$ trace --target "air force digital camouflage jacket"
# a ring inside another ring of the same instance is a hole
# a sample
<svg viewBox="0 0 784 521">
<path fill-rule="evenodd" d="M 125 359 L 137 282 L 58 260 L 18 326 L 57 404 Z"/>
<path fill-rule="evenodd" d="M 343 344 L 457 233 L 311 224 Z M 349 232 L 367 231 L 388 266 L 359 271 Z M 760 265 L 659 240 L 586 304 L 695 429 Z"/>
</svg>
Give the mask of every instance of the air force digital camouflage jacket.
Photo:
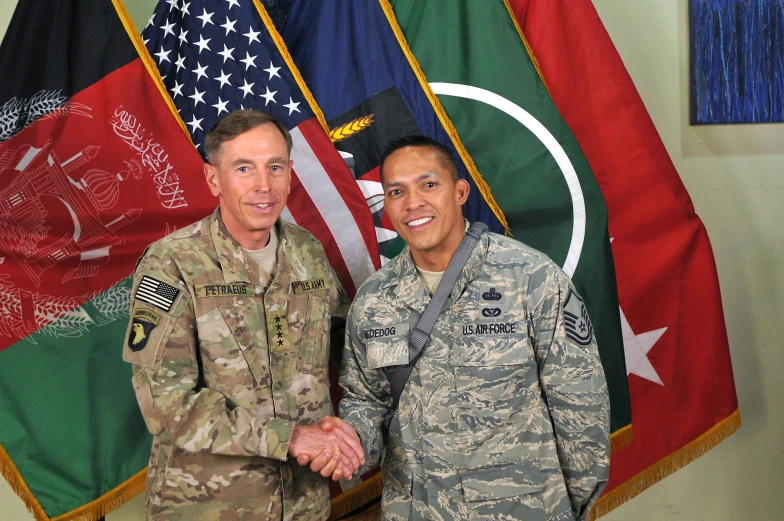
<svg viewBox="0 0 784 521">
<path fill-rule="evenodd" d="M 244 257 L 241 247 L 228 233 L 217 210 L 212 215 L 157 242 L 148 249 L 137 267 L 124 359 L 133 364 L 133 383 L 144 420 L 154 436 L 147 483 L 147 518 L 158 520 L 323 520 L 329 515 L 329 493 L 326 479 L 286 458 L 290 436 L 295 423 L 311 423 L 332 412 L 328 390 L 327 364 L 331 316 L 345 318 L 347 301 L 320 245 L 305 229 L 278 221 L 277 272 L 273 278 L 259 270 L 255 262 Z"/>
<path fill-rule="evenodd" d="M 481 237 L 431 335 L 431 345 L 426 347 L 402 394 L 397 412 L 393 410 L 386 367 L 408 363 L 407 332 L 414 328 L 429 299 L 421 283 L 408 248 L 363 284 L 351 308 L 346 328 L 346 343 L 340 381 L 345 390 L 340 406 L 341 416 L 358 430 L 367 456 L 366 468 L 378 464 L 383 452 L 383 518 L 387 520 L 505 520 L 546 521 L 584 520 L 607 482 L 609 459 L 609 402 L 606 384 L 589 318 L 581 300 L 566 275 L 546 256 L 514 240 L 490 233 Z"/>
</svg>

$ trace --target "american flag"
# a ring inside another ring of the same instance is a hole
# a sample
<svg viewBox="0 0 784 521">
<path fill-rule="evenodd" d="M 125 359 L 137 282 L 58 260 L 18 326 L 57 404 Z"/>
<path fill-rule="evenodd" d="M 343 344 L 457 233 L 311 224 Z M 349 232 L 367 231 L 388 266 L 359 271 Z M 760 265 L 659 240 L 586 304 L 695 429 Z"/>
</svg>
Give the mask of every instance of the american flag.
<svg viewBox="0 0 784 521">
<path fill-rule="evenodd" d="M 159 280 L 146 276 L 144 276 L 138 287 L 134 296 L 137 299 L 159 308 L 167 312 L 169 312 L 176 298 L 179 293 L 178 289 Z"/>
<path fill-rule="evenodd" d="M 290 222 L 302 224 L 322 242 L 332 265 L 341 277 L 346 290 L 352 296 L 361 283 L 380 266 L 374 226 L 364 198 L 347 166 L 333 145 L 319 120 L 324 120 L 301 79 L 271 21 L 258 0 L 160 0 L 142 35 L 183 121 L 187 125 L 195 145 L 202 154 L 205 134 L 220 117 L 238 109 L 259 109 L 276 117 L 290 129 L 293 141 L 292 157 L 294 166 L 288 203 L 282 217 Z"/>
</svg>

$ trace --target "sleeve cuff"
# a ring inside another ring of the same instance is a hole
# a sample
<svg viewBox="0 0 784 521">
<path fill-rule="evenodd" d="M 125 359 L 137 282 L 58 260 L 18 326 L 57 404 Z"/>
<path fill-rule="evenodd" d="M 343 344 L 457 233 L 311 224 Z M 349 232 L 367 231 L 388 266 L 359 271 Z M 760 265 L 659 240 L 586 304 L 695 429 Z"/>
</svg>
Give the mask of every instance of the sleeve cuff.
<svg viewBox="0 0 784 521">
<path fill-rule="evenodd" d="M 287 457 L 291 435 L 296 423 L 278 418 L 271 418 L 266 421 L 266 425 L 262 434 L 259 453 L 263 457 L 267 457 L 278 460 L 285 461 Z"/>
</svg>

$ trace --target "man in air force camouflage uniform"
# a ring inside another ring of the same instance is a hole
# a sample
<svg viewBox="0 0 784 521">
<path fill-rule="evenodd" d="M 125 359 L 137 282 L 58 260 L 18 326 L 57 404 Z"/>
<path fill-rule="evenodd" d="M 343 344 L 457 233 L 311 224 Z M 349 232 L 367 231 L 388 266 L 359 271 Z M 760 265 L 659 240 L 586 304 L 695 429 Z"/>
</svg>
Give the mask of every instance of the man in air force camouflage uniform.
<svg viewBox="0 0 784 521">
<path fill-rule="evenodd" d="M 133 385 L 148 428 L 154 436 L 147 483 L 147 518 L 158 520 L 325 520 L 329 514 L 328 480 L 287 458 L 326 452 L 328 463 L 320 474 L 348 477 L 364 459 L 358 439 L 347 437 L 343 431 L 323 432 L 317 420 L 331 414 L 327 368 L 330 322 L 344 318 L 348 302 L 321 246 L 306 230 L 279 220 L 289 190 L 291 138 L 287 130 L 271 117 L 256 111 L 236 111 L 217 123 L 207 136 L 205 174 L 212 193 L 219 197 L 220 206 L 212 215 L 149 246 L 137 266 L 124 359 L 133 364 Z"/>
<path fill-rule="evenodd" d="M 461 210 L 469 189 L 468 182 L 459 179 L 449 151 L 426 138 L 409 136 L 392 142 L 381 159 L 386 211 L 396 231 L 407 241 L 409 247 L 363 284 L 348 315 L 341 383 L 345 390 L 340 406 L 341 418 L 358 432 L 370 466 L 382 463 L 384 483 L 382 510 L 385 520 L 584 520 L 607 482 L 609 458 L 609 406 L 607 388 L 589 318 L 569 278 L 545 255 L 514 240 L 490 232 L 482 235 L 433 330 L 431 344 L 425 348 L 394 410 L 387 368 L 408 363 L 407 335 L 416 325 L 466 229 Z"/>
</svg>

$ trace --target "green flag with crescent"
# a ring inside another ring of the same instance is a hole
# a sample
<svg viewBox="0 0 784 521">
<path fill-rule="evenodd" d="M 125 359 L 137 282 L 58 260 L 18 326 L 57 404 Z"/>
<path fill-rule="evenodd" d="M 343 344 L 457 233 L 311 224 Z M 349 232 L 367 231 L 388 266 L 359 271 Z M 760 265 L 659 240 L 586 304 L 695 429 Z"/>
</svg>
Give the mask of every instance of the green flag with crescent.
<svg viewBox="0 0 784 521">
<path fill-rule="evenodd" d="M 570 276 L 583 297 L 593 323 L 610 390 L 612 445 L 615 450 L 631 441 L 631 418 L 616 284 L 604 198 L 588 163 L 571 131 L 561 117 L 527 50 L 523 37 L 503 0 L 481 1 L 457 0 L 422 2 L 414 0 L 391 0 L 391 4 L 402 33 L 433 91 L 440 101 L 506 218 L 513 237 L 547 254 Z"/>
</svg>

